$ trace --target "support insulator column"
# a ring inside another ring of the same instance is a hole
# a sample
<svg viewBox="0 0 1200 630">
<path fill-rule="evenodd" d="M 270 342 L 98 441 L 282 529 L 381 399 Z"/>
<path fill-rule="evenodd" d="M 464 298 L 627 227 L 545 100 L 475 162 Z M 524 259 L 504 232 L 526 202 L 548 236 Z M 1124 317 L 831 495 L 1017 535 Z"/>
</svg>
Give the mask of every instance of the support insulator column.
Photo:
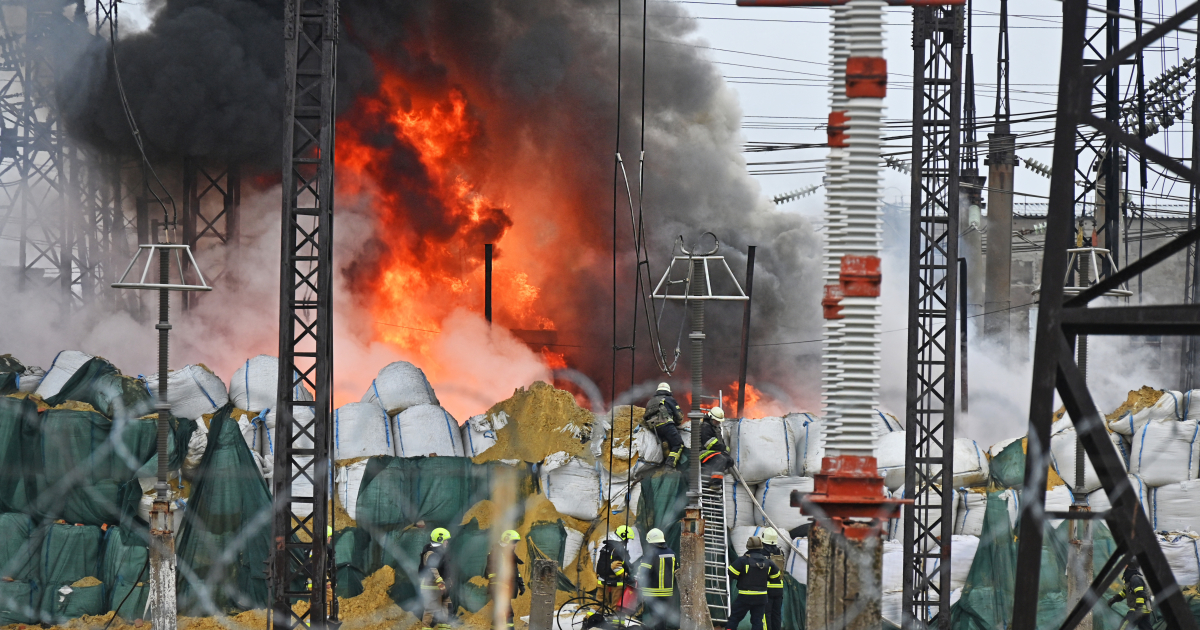
<svg viewBox="0 0 1200 630">
<path fill-rule="evenodd" d="M 830 110 L 827 133 L 830 150 L 828 155 L 825 180 L 826 198 L 825 226 L 826 245 L 822 268 L 825 288 L 822 302 L 824 313 L 824 338 L 822 358 L 822 394 L 824 405 L 822 433 L 826 439 L 837 433 L 841 376 L 839 357 L 840 348 L 841 318 L 840 260 L 843 253 L 842 235 L 844 230 L 844 214 L 842 190 L 844 184 L 847 146 L 846 141 L 847 122 L 845 86 L 845 70 L 848 53 L 848 7 L 841 5 L 832 8 Z"/>
<path fill-rule="evenodd" d="M 700 425 L 703 416 L 701 409 L 703 390 L 703 358 L 705 314 L 705 300 L 697 299 L 690 302 L 692 329 L 689 335 L 691 350 L 691 404 L 688 416 L 690 421 L 690 459 L 688 473 L 688 487 L 689 505 L 699 506 L 700 486 L 700 463 L 698 455 L 701 451 Z M 690 296 L 702 296 L 708 283 L 704 260 L 692 260 L 690 287 Z"/>
</svg>

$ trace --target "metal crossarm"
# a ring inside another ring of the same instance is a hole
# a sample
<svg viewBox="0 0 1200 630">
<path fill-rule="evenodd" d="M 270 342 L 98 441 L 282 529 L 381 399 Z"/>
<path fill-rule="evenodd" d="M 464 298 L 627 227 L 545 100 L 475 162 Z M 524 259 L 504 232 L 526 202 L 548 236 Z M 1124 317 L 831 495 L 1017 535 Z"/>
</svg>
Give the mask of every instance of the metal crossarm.
<svg viewBox="0 0 1200 630">
<path fill-rule="evenodd" d="M 327 545 L 326 528 L 331 522 L 329 515 L 332 369 L 332 294 L 334 105 L 338 0 L 287 0 L 285 10 L 286 109 L 284 143 L 279 372 L 276 443 L 273 481 L 275 508 L 273 521 L 274 555 L 272 559 L 273 629 L 325 629 L 338 615 L 327 606 L 328 567 L 336 566 Z M 315 402 L 296 401 L 294 393 L 300 386 L 314 391 Z M 295 481 L 311 483 L 311 496 L 295 496 L 292 491 Z M 292 605 L 300 600 L 310 604 L 304 612 L 295 612 Z"/>
<path fill-rule="evenodd" d="M 714 623 L 724 623 L 728 618 L 731 599 L 727 569 L 728 563 L 728 532 L 725 519 L 725 483 L 714 487 L 704 487 L 701 497 L 701 510 L 704 521 L 704 555 L 705 559 L 704 585 L 711 618 Z"/>
<path fill-rule="evenodd" d="M 915 501 L 903 510 L 904 562 L 903 599 L 903 627 L 924 627 L 936 616 L 940 628 L 950 628 L 950 562 L 933 562 L 934 558 L 949 558 L 952 533 L 954 409 L 955 325 L 957 299 L 959 196 L 958 185 L 963 14 L 962 7 L 915 7 L 913 33 L 915 80 L 914 91 L 910 276 L 905 497 Z"/>
<path fill-rule="evenodd" d="M 1167 627 L 1188 630 L 1198 627 L 1126 475 L 1121 459 L 1108 437 L 1104 419 L 1096 407 L 1073 353 L 1077 334 L 1200 334 L 1200 324 L 1193 306 L 1168 305 L 1152 308 L 1086 308 L 1089 302 L 1128 277 L 1151 268 L 1167 256 L 1153 253 L 1064 303 L 1064 280 L 1068 272 L 1069 249 L 1074 246 L 1075 206 L 1081 199 L 1074 181 L 1081 175 L 1077 139 L 1090 147 L 1121 145 L 1194 184 L 1200 184 L 1200 174 L 1088 112 L 1101 79 L 1109 86 L 1110 71 L 1200 13 L 1200 4 L 1195 2 L 1122 49 L 1111 40 L 1102 54 L 1095 49 L 1096 38 L 1087 36 L 1087 0 L 1063 0 L 1063 27 L 1054 151 L 1031 388 L 1029 434 L 1016 573 L 1020 578 L 1016 583 L 1012 629 L 1031 630 L 1037 627 L 1037 609 L 1045 514 L 1045 490 L 1054 395 L 1057 390 L 1112 506 L 1105 517 L 1117 547 L 1137 559 Z M 1086 596 L 1061 627 L 1067 630 L 1077 625 L 1098 598 Z M 1128 560 L 1124 555 L 1099 573 L 1092 590 L 1102 589 Z M 1196 236 L 1189 231 L 1165 246 L 1162 250 L 1181 250 Z M 1100 154 L 1116 155 L 1104 149 Z"/>
</svg>

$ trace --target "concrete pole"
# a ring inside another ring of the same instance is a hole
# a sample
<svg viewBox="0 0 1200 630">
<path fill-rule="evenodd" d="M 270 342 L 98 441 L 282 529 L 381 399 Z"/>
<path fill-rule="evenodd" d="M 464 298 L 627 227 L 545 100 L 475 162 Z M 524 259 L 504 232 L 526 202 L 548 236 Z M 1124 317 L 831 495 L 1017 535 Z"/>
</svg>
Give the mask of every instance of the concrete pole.
<svg viewBox="0 0 1200 630">
<path fill-rule="evenodd" d="M 705 560 L 704 523 L 700 516 L 700 509 L 686 508 L 681 536 L 679 558 L 680 630 L 712 630 L 713 624 L 705 593 L 704 582 Z"/>
<path fill-rule="evenodd" d="M 531 602 L 530 609 L 529 630 L 552 630 L 557 586 L 558 563 L 554 560 L 544 559 L 537 559 L 533 561 L 530 577 Z"/>
<path fill-rule="evenodd" d="M 960 178 L 962 185 L 960 189 L 960 236 L 959 247 L 960 257 L 965 258 L 967 265 L 967 307 L 966 316 L 971 317 L 978 316 L 984 312 L 985 288 L 985 266 L 983 250 L 982 217 L 983 199 L 982 188 L 987 178 L 975 175 L 962 174 Z"/>
<path fill-rule="evenodd" d="M 150 591 L 149 595 L 152 627 L 156 630 L 174 630 L 176 626 L 177 609 L 176 594 L 176 564 L 173 525 L 168 493 L 168 449 L 170 406 L 168 400 L 169 354 L 169 290 L 159 289 L 159 321 L 156 327 L 159 333 L 159 374 L 157 410 L 157 471 L 156 494 L 150 515 Z M 160 263 L 159 285 L 169 285 L 169 249 L 159 249 Z"/>
<path fill-rule="evenodd" d="M 880 627 L 882 594 L 882 543 L 879 533 L 867 531 L 872 527 L 865 524 L 846 525 L 842 534 L 817 526 L 811 529 L 809 539 L 809 593 L 806 624 L 807 630 L 875 630 Z"/>
<path fill-rule="evenodd" d="M 1015 157 L 1015 135 L 1010 133 L 1007 121 L 996 124 L 996 133 L 989 134 L 989 153 L 987 161 L 989 168 L 985 302 L 984 329 L 985 336 L 998 344 L 1004 357 L 1008 358 L 1011 330 L 1011 266 L 1013 196 Z"/>
</svg>

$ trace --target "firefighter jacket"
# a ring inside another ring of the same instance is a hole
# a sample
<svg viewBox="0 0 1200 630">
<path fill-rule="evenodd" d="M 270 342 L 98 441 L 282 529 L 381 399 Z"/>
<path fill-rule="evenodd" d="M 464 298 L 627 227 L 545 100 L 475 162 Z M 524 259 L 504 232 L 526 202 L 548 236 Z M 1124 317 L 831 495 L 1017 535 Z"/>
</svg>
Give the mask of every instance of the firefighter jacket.
<svg viewBox="0 0 1200 630">
<path fill-rule="evenodd" d="M 448 550 L 444 544 L 430 542 L 424 547 L 421 553 L 418 571 L 422 589 L 435 590 L 445 583 L 447 577 L 448 559 Z"/>
<path fill-rule="evenodd" d="M 512 559 L 513 575 L 513 579 L 511 583 L 511 591 L 513 598 L 517 597 L 518 590 L 518 586 L 524 587 L 523 579 L 519 567 L 524 563 L 516 556 L 516 546 L 512 545 L 509 550 Z M 490 583 L 495 580 L 499 570 L 499 566 L 494 560 L 495 552 L 492 552 L 487 555 L 485 574 Z"/>
<path fill-rule="evenodd" d="M 1137 573 L 1132 573 L 1126 578 L 1125 585 L 1110 602 L 1110 606 L 1120 600 L 1125 599 L 1130 611 L 1146 614 L 1151 612 L 1149 604 L 1150 599 L 1148 590 L 1143 577 Z"/>
<path fill-rule="evenodd" d="M 634 576 L 630 573 L 633 569 L 630 565 L 630 560 L 624 542 L 617 540 L 610 539 L 605 541 L 599 552 L 596 564 L 596 572 L 601 582 L 608 586 L 617 586 L 634 583 Z"/>
<path fill-rule="evenodd" d="M 672 595 L 675 582 L 675 575 L 678 567 L 676 555 L 671 549 L 664 544 L 659 543 L 650 545 L 646 553 L 641 559 L 639 565 L 638 582 L 642 596 L 659 597 L 668 597 Z"/>
<path fill-rule="evenodd" d="M 773 597 L 782 597 L 783 591 L 783 585 L 782 572 L 784 567 L 785 559 L 783 551 L 776 545 L 763 543 L 763 552 L 771 562 L 774 568 L 778 570 L 778 574 L 768 579 L 768 588 L 769 594 Z"/>
<path fill-rule="evenodd" d="M 741 556 L 728 566 L 728 571 L 737 583 L 739 593 L 746 595 L 764 595 L 768 593 L 769 582 L 773 579 L 780 579 L 781 573 L 761 550 L 754 549 Z"/>
<path fill-rule="evenodd" d="M 643 425 L 652 430 L 657 426 L 671 422 L 677 423 L 682 422 L 683 418 L 680 406 L 669 392 L 659 390 L 646 404 L 646 410 L 642 421 Z"/>
<path fill-rule="evenodd" d="M 722 438 L 719 424 L 706 419 L 701 424 L 700 431 L 702 450 L 700 457 L 701 462 L 705 462 L 717 453 L 728 453 L 728 448 Z"/>
</svg>

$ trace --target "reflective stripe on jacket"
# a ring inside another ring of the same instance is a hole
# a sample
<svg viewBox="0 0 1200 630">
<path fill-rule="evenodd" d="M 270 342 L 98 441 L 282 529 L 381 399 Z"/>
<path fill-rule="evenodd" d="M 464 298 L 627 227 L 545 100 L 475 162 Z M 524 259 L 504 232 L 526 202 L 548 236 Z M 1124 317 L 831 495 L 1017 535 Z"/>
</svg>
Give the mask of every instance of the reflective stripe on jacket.
<svg viewBox="0 0 1200 630">
<path fill-rule="evenodd" d="M 649 547 L 646 554 L 640 561 L 639 568 L 638 582 L 642 595 L 656 597 L 668 597 L 672 595 L 675 583 L 675 576 L 678 566 L 676 556 L 673 551 L 664 544 L 654 544 Z"/>
</svg>

